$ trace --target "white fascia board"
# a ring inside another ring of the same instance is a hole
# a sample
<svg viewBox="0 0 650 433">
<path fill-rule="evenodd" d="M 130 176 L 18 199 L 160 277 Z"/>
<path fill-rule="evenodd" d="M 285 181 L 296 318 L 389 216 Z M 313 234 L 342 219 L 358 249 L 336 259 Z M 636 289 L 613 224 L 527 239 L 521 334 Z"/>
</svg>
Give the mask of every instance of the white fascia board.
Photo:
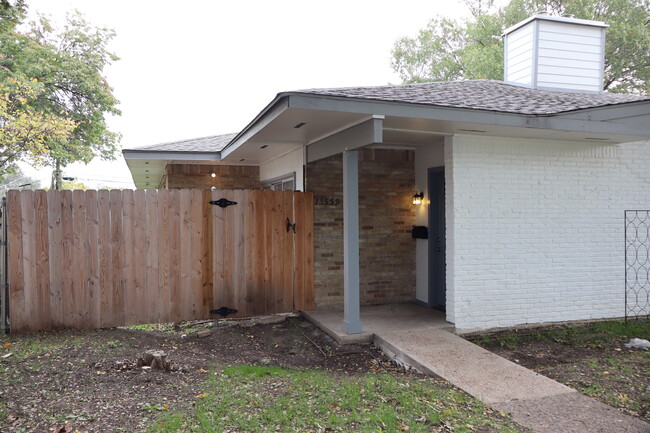
<svg viewBox="0 0 650 433">
<path fill-rule="evenodd" d="M 126 159 L 166 160 L 198 161 L 218 161 L 222 159 L 219 152 L 203 152 L 181 151 L 148 151 L 126 150 L 122 150 L 123 156 Z"/>
<path fill-rule="evenodd" d="M 284 94 L 278 94 L 274 100 L 270 103 L 229 143 L 226 147 L 222 149 L 221 154 L 222 159 L 226 159 L 230 154 L 270 123 L 288 108 L 288 100 L 284 96 Z"/>
<path fill-rule="evenodd" d="M 650 100 L 646 101 L 631 102 L 622 104 L 578 110 L 560 114 L 560 116 L 568 117 L 578 119 L 596 121 L 605 121 L 650 114 Z"/>
<path fill-rule="evenodd" d="M 295 108 L 358 113 L 400 117 L 420 118 L 453 122 L 459 122 L 525 128 L 542 129 L 571 132 L 579 132 L 613 134 L 644 137 L 650 137 L 650 125 L 640 124 L 632 126 L 603 121 L 594 121 L 589 119 L 567 118 L 564 113 L 545 115 L 539 115 L 521 114 L 484 110 L 438 106 L 397 102 L 353 99 L 342 97 L 331 97 L 320 95 L 298 94 L 291 94 L 289 106 Z M 628 103 L 605 107 L 597 107 L 584 110 L 600 109 L 605 110 L 635 103 Z M 579 112 L 583 110 L 574 110 L 569 113 Z"/>
</svg>

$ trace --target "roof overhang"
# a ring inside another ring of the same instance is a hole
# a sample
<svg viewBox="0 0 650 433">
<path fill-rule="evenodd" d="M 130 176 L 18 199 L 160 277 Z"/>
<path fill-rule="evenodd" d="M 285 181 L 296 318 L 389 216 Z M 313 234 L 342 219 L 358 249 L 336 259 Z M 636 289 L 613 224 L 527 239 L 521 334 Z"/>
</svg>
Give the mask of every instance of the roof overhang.
<svg viewBox="0 0 650 433">
<path fill-rule="evenodd" d="M 567 142 L 587 142 L 609 145 L 650 139 L 650 101 L 632 102 L 546 115 L 534 115 L 485 110 L 334 96 L 327 96 L 298 92 L 279 93 L 256 117 L 219 152 L 124 150 L 123 154 L 138 188 L 157 188 L 166 171 L 166 165 L 173 162 L 216 164 L 261 165 L 297 148 L 307 146 L 307 155 L 316 155 L 317 146 L 322 156 L 331 152 L 321 152 L 325 143 L 332 143 L 351 134 L 355 136 L 372 122 L 373 131 L 380 125 L 381 133 L 373 132 L 375 137 L 381 137 L 381 145 L 410 147 L 430 144 L 440 136 L 467 134 L 518 138 L 555 140 Z M 367 131 L 361 135 L 369 136 Z"/>
<path fill-rule="evenodd" d="M 534 115 L 387 101 L 358 99 L 343 97 L 316 95 L 297 92 L 280 94 L 241 132 L 222 150 L 222 158 L 260 163 L 266 160 L 264 152 L 273 146 L 285 150 L 314 143 L 378 116 L 383 118 L 383 144 L 398 146 L 424 145 L 431 142 L 432 136 L 466 134 L 598 143 L 609 145 L 642 140 L 650 138 L 650 101 L 634 102 L 548 115 Z"/>
</svg>

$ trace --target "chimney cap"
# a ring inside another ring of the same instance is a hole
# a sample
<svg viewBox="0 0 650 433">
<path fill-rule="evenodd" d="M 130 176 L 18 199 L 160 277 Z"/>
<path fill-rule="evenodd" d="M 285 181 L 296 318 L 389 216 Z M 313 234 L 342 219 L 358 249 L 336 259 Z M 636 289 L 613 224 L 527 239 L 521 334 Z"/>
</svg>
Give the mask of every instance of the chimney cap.
<svg viewBox="0 0 650 433">
<path fill-rule="evenodd" d="M 528 18 L 506 29 L 502 36 L 504 36 L 522 27 L 535 20 L 539 20 L 552 21 L 571 24 L 575 24 L 606 28 L 610 26 L 604 23 L 605 22 L 580 19 L 571 16 L 567 16 L 568 14 L 561 16 L 551 16 L 545 11 L 541 11 Z"/>
</svg>

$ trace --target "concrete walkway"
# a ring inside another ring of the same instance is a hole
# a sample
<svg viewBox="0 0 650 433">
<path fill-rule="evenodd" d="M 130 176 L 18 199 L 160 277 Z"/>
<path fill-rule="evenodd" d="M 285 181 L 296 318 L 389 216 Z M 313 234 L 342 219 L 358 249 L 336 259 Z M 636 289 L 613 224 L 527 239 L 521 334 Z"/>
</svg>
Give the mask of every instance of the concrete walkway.
<svg viewBox="0 0 650 433">
<path fill-rule="evenodd" d="M 570 388 L 496 355 L 446 330 L 437 328 L 420 329 L 383 332 L 375 335 L 375 344 L 399 361 L 416 368 L 423 373 L 440 376 L 473 396 L 499 410 L 512 415 L 513 420 L 540 433 L 650 433 L 650 425 L 585 396 Z"/>
<path fill-rule="evenodd" d="M 450 332 L 451 326 L 439 314 L 415 305 L 401 304 L 362 309 L 363 336 L 347 340 L 341 330 L 342 311 L 315 311 L 304 315 L 339 341 L 346 342 L 371 341 L 397 361 L 415 368 L 425 374 L 440 376 L 480 400 L 503 412 L 511 414 L 514 421 L 539 433 L 650 433 L 650 425 L 585 396 L 570 388 L 496 355 Z"/>
</svg>

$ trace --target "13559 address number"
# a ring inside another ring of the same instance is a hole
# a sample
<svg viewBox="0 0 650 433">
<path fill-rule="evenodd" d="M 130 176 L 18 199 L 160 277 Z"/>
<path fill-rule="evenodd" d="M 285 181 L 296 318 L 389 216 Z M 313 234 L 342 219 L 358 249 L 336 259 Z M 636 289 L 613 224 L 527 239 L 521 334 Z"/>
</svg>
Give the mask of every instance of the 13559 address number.
<svg viewBox="0 0 650 433">
<path fill-rule="evenodd" d="M 314 205 L 319 206 L 338 206 L 341 204 L 341 200 L 337 198 L 331 198 L 319 196 L 314 197 Z"/>
</svg>

